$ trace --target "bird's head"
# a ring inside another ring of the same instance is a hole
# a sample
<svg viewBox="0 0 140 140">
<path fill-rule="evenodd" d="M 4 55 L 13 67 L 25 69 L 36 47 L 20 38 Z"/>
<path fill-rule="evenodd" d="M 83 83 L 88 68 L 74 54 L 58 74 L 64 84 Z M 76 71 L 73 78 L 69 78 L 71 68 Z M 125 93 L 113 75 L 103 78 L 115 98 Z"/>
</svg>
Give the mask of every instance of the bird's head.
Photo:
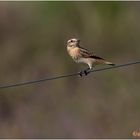
<svg viewBox="0 0 140 140">
<path fill-rule="evenodd" d="M 75 38 L 71 39 L 70 38 L 67 42 L 67 47 L 78 47 L 80 42 L 80 40 Z"/>
</svg>

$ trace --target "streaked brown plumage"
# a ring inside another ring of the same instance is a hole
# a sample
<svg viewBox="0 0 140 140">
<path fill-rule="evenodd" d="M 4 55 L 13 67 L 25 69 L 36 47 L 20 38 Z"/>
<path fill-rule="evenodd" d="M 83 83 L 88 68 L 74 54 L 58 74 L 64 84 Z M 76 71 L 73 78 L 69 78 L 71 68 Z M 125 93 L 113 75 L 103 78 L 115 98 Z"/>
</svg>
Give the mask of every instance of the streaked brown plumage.
<svg viewBox="0 0 140 140">
<path fill-rule="evenodd" d="M 94 55 L 94 53 L 84 48 L 80 47 L 80 40 L 75 38 L 68 40 L 67 43 L 67 50 L 69 54 L 73 59 L 75 62 L 80 63 L 85 63 L 90 67 L 87 69 L 92 69 L 94 65 L 95 66 L 99 64 L 116 65 L 112 63 L 107 61 L 104 59 L 98 56 Z"/>
</svg>

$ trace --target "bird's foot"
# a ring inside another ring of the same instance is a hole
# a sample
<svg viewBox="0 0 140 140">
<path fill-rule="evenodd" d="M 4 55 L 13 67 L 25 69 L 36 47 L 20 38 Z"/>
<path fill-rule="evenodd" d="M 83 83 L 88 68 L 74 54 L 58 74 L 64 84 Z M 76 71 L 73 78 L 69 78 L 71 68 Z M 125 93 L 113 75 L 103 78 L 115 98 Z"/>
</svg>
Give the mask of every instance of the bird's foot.
<svg viewBox="0 0 140 140">
<path fill-rule="evenodd" d="M 84 74 L 86 76 L 91 72 L 89 70 L 82 70 L 78 73 L 81 78 Z"/>
<path fill-rule="evenodd" d="M 86 76 L 91 72 L 88 70 L 84 70 L 85 77 Z"/>
<path fill-rule="evenodd" d="M 82 77 L 84 73 L 82 70 L 79 72 L 78 73 L 81 78 Z"/>
</svg>

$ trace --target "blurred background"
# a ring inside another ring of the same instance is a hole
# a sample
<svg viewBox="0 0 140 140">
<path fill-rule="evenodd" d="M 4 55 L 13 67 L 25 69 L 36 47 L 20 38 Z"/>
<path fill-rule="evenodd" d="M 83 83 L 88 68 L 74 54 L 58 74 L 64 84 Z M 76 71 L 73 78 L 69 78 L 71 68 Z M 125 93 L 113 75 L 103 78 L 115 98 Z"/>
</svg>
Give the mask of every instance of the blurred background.
<svg viewBox="0 0 140 140">
<path fill-rule="evenodd" d="M 48 77 L 69 74 L 77 72 L 86 66 L 76 64 L 68 55 L 66 49 L 66 43 L 69 38 L 80 38 L 82 46 L 94 51 L 96 55 L 101 56 L 114 63 L 121 64 L 140 60 L 140 2 L 46 2 L 26 2 L 0 2 L 0 85 L 38 79 Z M 131 132 L 140 130 L 140 80 L 139 76 L 140 68 L 138 64 L 133 66 L 94 73 L 82 78 L 76 77 L 72 77 L 49 81 L 38 84 L 11 88 L 7 89 L 0 89 L 0 138 L 134 138 Z"/>
</svg>

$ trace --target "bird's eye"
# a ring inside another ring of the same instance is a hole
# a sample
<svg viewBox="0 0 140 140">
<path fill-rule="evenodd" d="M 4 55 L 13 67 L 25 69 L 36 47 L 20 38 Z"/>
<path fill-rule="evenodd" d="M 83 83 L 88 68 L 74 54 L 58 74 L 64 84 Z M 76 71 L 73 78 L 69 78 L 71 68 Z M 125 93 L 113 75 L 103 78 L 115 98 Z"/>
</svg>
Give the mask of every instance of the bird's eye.
<svg viewBox="0 0 140 140">
<path fill-rule="evenodd" d="M 73 40 L 69 41 L 72 42 L 73 42 Z"/>
</svg>

